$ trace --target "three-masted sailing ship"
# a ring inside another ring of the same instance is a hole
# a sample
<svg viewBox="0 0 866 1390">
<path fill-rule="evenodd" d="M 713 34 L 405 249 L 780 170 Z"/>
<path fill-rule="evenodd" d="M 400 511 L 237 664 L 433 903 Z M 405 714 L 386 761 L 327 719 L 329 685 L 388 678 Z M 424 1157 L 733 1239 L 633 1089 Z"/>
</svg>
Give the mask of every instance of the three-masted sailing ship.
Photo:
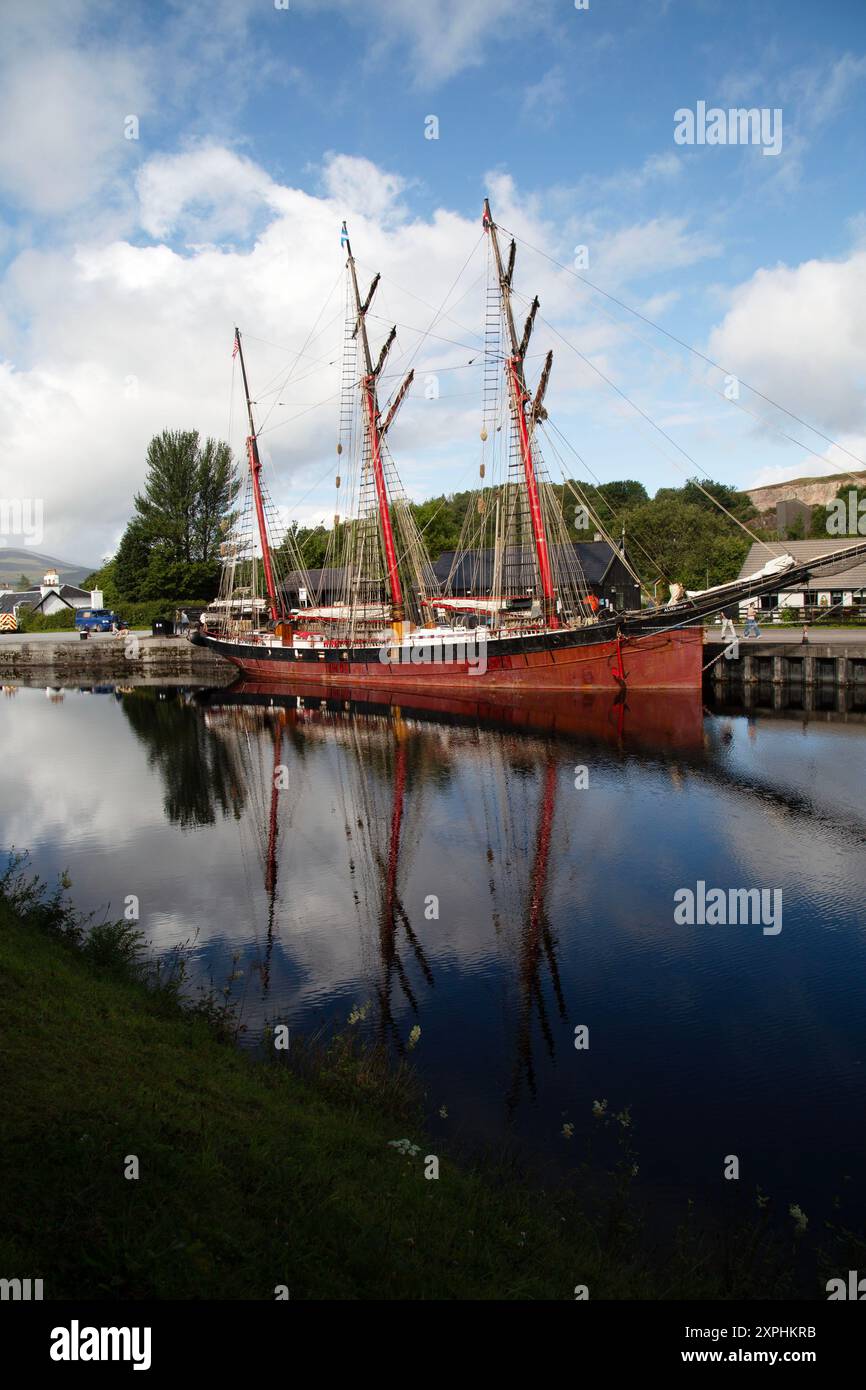
<svg viewBox="0 0 866 1390">
<path fill-rule="evenodd" d="M 482 445 L 492 453 L 501 476 L 479 489 L 475 508 L 469 508 L 451 574 L 438 580 L 389 449 L 389 434 L 415 374 L 410 370 L 388 403 L 379 404 L 383 371 L 398 330 L 392 328 L 374 361 L 367 321 L 380 276 L 376 275 L 363 299 L 345 222 L 341 242 L 346 250 L 346 324 L 338 469 L 347 454 L 348 515 L 334 518 L 326 566 L 314 584 L 290 527 L 279 546 L 273 544 L 277 518 L 264 485 L 255 416 L 241 334 L 235 329 L 234 355 L 238 356 L 249 424 L 245 504 L 232 536 L 225 542 L 220 596 L 193 641 L 213 648 L 253 680 L 296 685 L 455 694 L 701 689 L 704 621 L 724 608 L 792 586 L 820 568 L 824 573 L 866 551 L 863 542 L 801 567 L 782 554 L 749 579 L 688 594 L 675 585 L 668 606 L 616 611 L 599 607 L 586 580 L 563 513 L 563 499 L 548 478 L 538 438 L 554 354 L 548 351 L 534 392 L 527 380 L 527 356 L 540 300 L 533 299 L 521 334 L 516 330 L 514 281 L 516 242 L 504 254 L 487 199 L 482 224 L 487 241 L 490 292 L 484 351 L 485 411 Z M 280 575 L 281 565 L 294 575 L 294 589 Z M 617 552 L 630 569 L 624 546 Z"/>
</svg>

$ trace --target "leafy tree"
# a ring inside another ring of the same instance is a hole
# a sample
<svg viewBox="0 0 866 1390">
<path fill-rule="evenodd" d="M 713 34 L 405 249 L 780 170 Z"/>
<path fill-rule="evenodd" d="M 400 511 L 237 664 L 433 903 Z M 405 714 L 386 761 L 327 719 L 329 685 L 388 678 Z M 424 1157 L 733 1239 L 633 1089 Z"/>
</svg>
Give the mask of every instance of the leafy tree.
<svg viewBox="0 0 866 1390">
<path fill-rule="evenodd" d="M 653 500 L 631 511 L 627 528 L 627 545 L 632 559 L 646 584 L 651 585 L 657 579 L 680 582 L 690 589 L 700 589 L 735 578 L 748 551 L 750 539 L 725 516 L 714 509 L 682 499 L 686 490 L 663 489 Z"/>
<path fill-rule="evenodd" d="M 202 447 L 197 431 L 164 431 L 152 439 L 147 452 L 147 473 L 144 492 L 135 496 L 135 509 L 153 545 L 157 545 L 172 561 L 187 563 L 216 561 L 222 522 L 229 512 L 239 489 L 239 481 L 235 477 L 229 445 L 208 439 Z"/>
<path fill-rule="evenodd" d="M 670 488 L 657 490 L 655 501 L 671 498 L 677 498 L 688 504 L 703 508 L 715 515 L 722 516 L 717 504 L 721 504 L 730 514 L 742 521 L 751 521 L 757 519 L 759 514 L 747 493 L 740 491 L 729 485 L 708 479 L 695 477 L 688 479 L 681 489 Z"/>
<path fill-rule="evenodd" d="M 115 577 L 116 563 L 113 558 L 106 560 L 104 564 L 81 581 L 81 588 L 102 591 L 107 606 L 112 607 L 119 599 Z"/>
<path fill-rule="evenodd" d="M 428 552 L 434 559 L 444 551 L 457 548 L 466 509 L 476 494 L 462 493 L 449 496 L 441 495 L 412 506 L 412 513 Z"/>
<path fill-rule="evenodd" d="M 325 561 L 329 537 L 330 534 L 322 523 L 314 528 L 302 528 L 297 535 L 306 566 L 310 568 L 322 568 Z"/>
<path fill-rule="evenodd" d="M 139 518 L 134 518 L 128 523 L 113 561 L 114 571 L 113 575 L 115 591 L 122 600 L 139 601 L 143 598 L 142 588 L 146 577 L 151 556 L 151 536 L 147 525 Z"/>
<path fill-rule="evenodd" d="M 228 445 L 209 438 L 202 444 L 196 431 L 164 431 L 152 439 L 147 452 L 147 473 L 144 490 L 134 498 L 135 513 L 127 526 L 111 566 L 110 584 L 105 584 L 106 600 L 131 602 L 193 594 L 211 598 L 216 591 L 219 577 L 219 548 L 239 487 Z"/>
<path fill-rule="evenodd" d="M 618 515 L 624 511 L 644 504 L 650 500 L 643 484 L 635 480 L 623 480 L 603 484 L 599 487 L 598 491 L 607 503 L 610 509 Z M 598 500 L 598 493 L 593 489 L 591 493 L 591 500 Z M 601 518 L 607 524 L 604 514 Z"/>
<path fill-rule="evenodd" d="M 28 576 L 22 573 L 19 576 L 15 584 L 15 588 L 19 591 L 29 590 L 33 586 L 32 582 Z"/>
</svg>

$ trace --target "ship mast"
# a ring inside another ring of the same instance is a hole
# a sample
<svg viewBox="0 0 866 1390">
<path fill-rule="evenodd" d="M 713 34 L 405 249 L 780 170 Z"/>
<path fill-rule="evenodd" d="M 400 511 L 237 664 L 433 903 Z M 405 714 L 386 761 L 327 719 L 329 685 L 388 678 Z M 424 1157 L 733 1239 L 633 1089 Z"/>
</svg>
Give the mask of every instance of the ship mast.
<svg viewBox="0 0 866 1390">
<path fill-rule="evenodd" d="M 539 303 L 537 296 L 533 301 L 521 340 L 517 337 L 511 299 L 511 286 L 514 263 L 514 243 L 512 243 L 507 271 L 503 264 L 496 225 L 493 221 L 489 201 L 484 199 L 483 226 L 491 239 L 500 291 L 501 300 L 511 351 L 505 365 L 513 417 L 518 434 L 544 606 L 546 624 L 554 629 L 559 626 L 548 542 L 542 514 L 539 490 L 532 448 L 532 434 L 536 420 L 544 417 L 541 404 L 549 376 L 552 354 L 548 354 L 535 401 L 530 405 L 531 395 L 526 386 L 524 360 Z"/>
<path fill-rule="evenodd" d="M 240 362 L 244 392 L 247 408 L 250 432 L 246 442 L 252 485 L 253 495 L 263 559 L 264 572 L 272 620 L 276 623 L 279 617 L 280 609 L 275 584 L 260 480 L 261 464 L 257 442 L 252 403 L 250 396 L 240 331 L 236 326 L 235 331 L 235 343 Z"/>
<path fill-rule="evenodd" d="M 360 298 L 356 267 L 344 221 L 343 232 L 356 309 L 356 331 L 361 341 L 365 373 L 360 382 L 364 405 L 365 422 L 379 513 L 390 601 L 391 621 L 395 636 L 399 641 L 404 631 L 405 609 L 400 579 L 382 455 L 382 441 L 408 385 L 407 380 L 389 412 L 384 426 L 380 419 L 377 392 L 377 380 L 396 335 L 396 326 L 392 329 L 380 353 L 377 365 L 373 365 L 366 324 L 366 315 L 379 281 L 379 274 L 375 276 L 364 302 Z"/>
</svg>

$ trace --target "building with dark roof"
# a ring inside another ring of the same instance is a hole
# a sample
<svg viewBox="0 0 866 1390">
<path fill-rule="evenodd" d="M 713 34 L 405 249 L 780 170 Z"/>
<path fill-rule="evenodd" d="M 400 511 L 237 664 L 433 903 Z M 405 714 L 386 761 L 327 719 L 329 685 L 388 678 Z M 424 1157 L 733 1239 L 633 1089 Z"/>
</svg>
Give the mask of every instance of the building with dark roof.
<svg viewBox="0 0 866 1390">
<path fill-rule="evenodd" d="M 842 568 L 837 574 L 816 577 L 790 591 L 785 590 L 762 598 L 759 603 L 762 609 L 789 608 L 816 609 L 839 608 L 866 608 L 866 560 L 861 560 Z M 818 559 L 844 547 L 847 540 L 843 537 L 828 539 L 788 540 L 771 544 L 753 543 L 737 578 L 749 578 L 781 553 L 791 554 L 798 566 Z M 747 600 L 741 607 L 748 607 L 755 600 Z M 853 544 L 857 538 L 851 536 L 848 543 Z"/>
<path fill-rule="evenodd" d="M 575 557 L 581 569 L 589 592 L 619 611 L 640 608 L 640 589 L 623 559 L 622 552 L 604 540 L 573 542 L 568 555 L 560 554 L 567 547 L 551 546 L 550 551 L 554 571 L 568 572 L 573 569 Z M 442 589 L 454 597 L 487 597 L 493 582 L 494 550 L 468 552 L 447 551 L 440 554 L 433 566 L 433 571 Z M 280 587 L 289 608 L 338 602 L 345 598 L 345 569 L 338 567 L 308 570 L 306 577 L 298 570 L 287 574 Z M 535 587 L 535 553 L 531 547 L 509 547 L 503 559 L 502 581 L 507 594 L 519 598 Z"/>
<path fill-rule="evenodd" d="M 571 572 L 576 558 L 589 592 L 619 611 L 640 608 L 640 589 L 624 560 L 622 552 L 603 539 L 590 542 L 573 542 L 570 547 L 550 546 L 550 555 L 554 572 Z M 461 554 L 454 551 L 443 552 L 433 566 L 437 579 L 455 597 L 483 597 L 489 595 L 493 580 L 494 550 L 486 550 Z M 531 546 L 508 548 L 502 560 L 502 585 L 509 595 L 519 597 L 534 588 L 536 580 L 535 555 Z M 568 548 L 573 554 L 562 554 Z"/>
<path fill-rule="evenodd" d="M 65 611 L 73 611 L 91 606 L 102 607 L 102 595 L 96 591 L 85 590 L 73 585 L 60 582 L 56 572 L 48 572 L 41 586 L 22 591 L 8 589 L 0 591 L 0 613 L 6 620 L 2 625 L 4 630 L 16 630 L 18 609 L 26 608 L 35 613 L 47 615 Z"/>
<path fill-rule="evenodd" d="M 315 605 L 327 606 L 344 599 L 346 574 L 345 567 L 329 567 L 309 570 L 305 573 L 297 570 L 289 572 L 278 587 L 285 598 L 288 608 L 295 609 Z"/>
</svg>

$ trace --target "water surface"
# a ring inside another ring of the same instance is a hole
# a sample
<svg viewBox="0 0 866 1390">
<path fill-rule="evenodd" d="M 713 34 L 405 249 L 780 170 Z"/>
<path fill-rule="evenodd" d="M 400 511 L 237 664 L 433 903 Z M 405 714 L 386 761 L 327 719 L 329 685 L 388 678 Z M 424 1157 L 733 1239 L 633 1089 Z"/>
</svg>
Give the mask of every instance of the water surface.
<svg viewBox="0 0 866 1390">
<path fill-rule="evenodd" d="M 77 906 L 120 914 L 131 894 L 139 901 L 142 927 L 158 953 L 188 942 L 193 976 L 222 986 L 238 956 L 237 993 L 250 1038 L 277 1017 L 301 1031 L 342 1026 L 360 1008 L 362 1030 L 402 1052 L 420 1027 L 413 1053 L 425 1081 L 432 1131 L 497 1144 L 504 1138 L 559 1170 L 576 1166 L 587 1147 L 608 1158 L 611 1139 L 592 1114 L 595 1100 L 631 1115 L 639 1188 L 652 1198 L 722 1200 L 724 1156 L 740 1156 L 742 1189 L 761 1185 L 785 1210 L 793 1201 L 820 1220 L 843 1185 L 862 1214 L 866 1022 L 865 716 L 822 719 L 706 712 L 692 697 L 613 701 L 596 696 L 499 708 L 414 699 L 413 705 L 278 697 L 243 687 L 230 693 L 151 688 L 54 692 L 18 689 L 0 701 L 3 765 L 0 847 L 28 850 L 34 868 L 50 879 L 68 869 Z M 700 880 L 710 887 L 770 887 L 782 890 L 783 927 L 774 937 L 757 924 L 682 927 L 674 922 L 674 893 Z M 575 1028 L 589 1027 L 589 1050 L 574 1048 Z"/>
</svg>

